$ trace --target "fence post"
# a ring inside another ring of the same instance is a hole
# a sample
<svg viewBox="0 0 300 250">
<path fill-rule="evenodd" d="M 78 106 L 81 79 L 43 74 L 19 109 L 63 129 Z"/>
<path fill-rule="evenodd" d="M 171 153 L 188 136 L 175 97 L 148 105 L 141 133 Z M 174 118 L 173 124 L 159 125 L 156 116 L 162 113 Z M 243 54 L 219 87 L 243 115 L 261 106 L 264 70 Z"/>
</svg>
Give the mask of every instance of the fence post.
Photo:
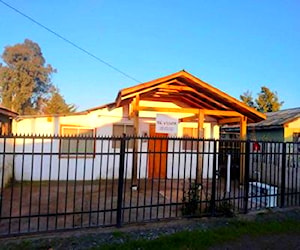
<svg viewBox="0 0 300 250">
<path fill-rule="evenodd" d="M 216 191 L 216 177 L 217 159 L 217 142 L 218 141 L 214 140 L 214 145 L 213 149 L 214 154 L 213 161 L 213 174 L 212 187 L 212 191 L 210 204 L 211 206 L 211 215 L 213 216 L 215 215 Z"/>
<path fill-rule="evenodd" d="M 286 144 L 287 143 L 283 142 L 282 155 L 282 159 L 281 166 L 282 164 L 281 175 L 281 196 L 280 194 L 281 201 L 280 206 L 282 209 L 285 205 L 285 190 L 286 182 L 285 184 L 286 174 Z"/>
<path fill-rule="evenodd" d="M 122 210 L 123 192 L 124 176 L 125 158 L 126 143 L 126 139 L 125 135 L 121 138 L 120 145 L 120 152 L 119 169 L 118 188 L 117 207 L 117 227 L 121 227 L 122 223 Z"/>
<path fill-rule="evenodd" d="M 250 141 L 248 140 L 244 143 L 246 143 L 245 148 L 245 164 L 244 181 L 244 212 L 245 214 L 248 213 L 248 209 L 249 191 L 249 181 L 250 157 Z"/>
</svg>

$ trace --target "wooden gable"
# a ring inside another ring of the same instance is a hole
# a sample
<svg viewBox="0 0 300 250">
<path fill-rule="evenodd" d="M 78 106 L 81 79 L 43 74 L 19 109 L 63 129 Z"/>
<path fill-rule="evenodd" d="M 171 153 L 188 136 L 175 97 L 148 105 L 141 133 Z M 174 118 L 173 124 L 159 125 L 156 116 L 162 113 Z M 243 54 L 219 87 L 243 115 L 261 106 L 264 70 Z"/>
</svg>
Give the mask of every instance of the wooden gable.
<svg viewBox="0 0 300 250">
<path fill-rule="evenodd" d="M 131 87 L 123 89 L 119 92 L 116 101 L 116 106 L 120 106 L 125 103 L 132 102 L 137 96 L 139 100 L 157 101 L 164 102 L 173 102 L 182 108 L 176 110 L 176 109 L 142 107 L 138 107 L 139 112 L 143 110 L 161 112 L 180 112 L 195 113 L 195 119 L 197 119 L 200 109 L 205 115 L 214 116 L 220 124 L 229 123 L 239 123 L 242 117 L 246 117 L 249 122 L 258 122 L 265 119 L 265 115 L 248 106 L 227 94 L 195 77 L 186 71 L 179 71 L 179 72 L 148 82 Z"/>
</svg>

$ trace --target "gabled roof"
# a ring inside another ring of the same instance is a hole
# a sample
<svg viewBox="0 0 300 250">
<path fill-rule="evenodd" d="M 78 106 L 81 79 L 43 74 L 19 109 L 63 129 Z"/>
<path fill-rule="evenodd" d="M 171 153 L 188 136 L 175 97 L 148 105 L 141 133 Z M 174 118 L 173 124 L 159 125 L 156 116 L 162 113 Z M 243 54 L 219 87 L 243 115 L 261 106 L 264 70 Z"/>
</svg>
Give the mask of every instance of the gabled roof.
<svg viewBox="0 0 300 250">
<path fill-rule="evenodd" d="M 298 108 L 287 109 L 274 112 L 270 112 L 266 113 L 267 119 L 263 121 L 253 124 L 249 124 L 249 126 L 262 129 L 265 128 L 276 128 L 282 127 L 286 124 L 295 120 L 296 119 L 300 118 L 300 107 L 296 107 Z"/>
<path fill-rule="evenodd" d="M 125 102 L 129 102 L 137 95 L 139 95 L 141 100 L 164 101 L 171 101 L 183 106 L 200 109 L 218 110 L 225 111 L 236 111 L 241 114 L 247 116 L 250 122 L 258 122 L 265 119 L 265 115 L 252 108 L 249 107 L 240 101 L 216 88 L 183 70 L 173 74 L 154 80 L 131 87 L 120 90 L 116 99 L 116 107 L 120 106 Z"/>
</svg>

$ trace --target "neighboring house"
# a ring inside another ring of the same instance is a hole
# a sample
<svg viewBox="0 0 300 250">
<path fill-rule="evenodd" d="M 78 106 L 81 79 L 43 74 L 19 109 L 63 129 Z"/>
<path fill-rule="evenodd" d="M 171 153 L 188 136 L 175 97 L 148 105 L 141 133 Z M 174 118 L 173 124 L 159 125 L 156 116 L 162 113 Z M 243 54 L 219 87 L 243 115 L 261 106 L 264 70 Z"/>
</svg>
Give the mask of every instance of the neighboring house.
<svg viewBox="0 0 300 250">
<path fill-rule="evenodd" d="M 276 112 L 272 112 L 266 113 L 267 119 L 256 123 L 248 124 L 247 128 L 248 132 L 248 138 L 252 140 L 263 141 L 273 141 L 300 142 L 300 107 L 295 108 L 282 110 Z M 239 136 L 239 127 L 235 126 L 224 126 L 222 129 L 223 138 L 233 138 Z"/>
<path fill-rule="evenodd" d="M 115 102 L 69 115 L 18 116 L 14 121 L 13 132 L 19 134 L 61 135 L 96 136 L 120 136 L 124 133 L 128 135 L 158 136 L 156 129 L 156 117 L 159 113 L 178 119 L 178 131 L 170 134 L 169 136 L 205 138 L 210 139 L 219 139 L 219 126 L 228 123 L 236 123 L 241 125 L 241 137 L 246 139 L 246 122 L 258 122 L 265 119 L 265 115 L 247 106 L 236 99 L 204 82 L 185 71 L 182 71 L 145 83 L 120 90 Z M 65 170 L 67 165 L 77 164 L 76 166 L 89 169 L 90 164 L 101 165 L 99 157 L 95 152 L 99 152 L 101 145 L 92 143 L 86 144 L 84 151 L 94 157 L 80 159 L 62 158 L 59 154 L 79 151 L 76 140 L 70 141 L 71 145 L 57 139 L 51 146 L 52 152 L 56 153 L 52 160 L 52 165 L 60 165 L 60 169 Z M 149 178 L 149 171 L 148 167 L 150 159 L 138 159 L 131 154 L 127 160 L 133 167 L 133 171 L 141 178 Z M 19 157 L 14 164 L 22 164 L 26 169 L 22 178 L 30 178 L 32 165 L 40 169 L 41 159 L 33 160 L 31 156 L 25 156 L 26 165 L 22 162 L 23 158 Z M 167 178 L 171 178 L 171 167 L 167 158 L 159 161 L 167 169 L 164 173 Z M 100 173 L 88 174 L 75 178 L 102 178 Z M 60 180 L 67 178 L 71 179 L 75 176 L 71 174 L 67 177 L 65 173 L 60 173 Z M 208 160 L 208 155 L 204 155 L 203 166 L 214 162 Z M 151 145 L 143 142 L 141 148 L 146 151 L 150 149 Z M 105 145 L 113 150 L 119 150 L 117 144 Z M 196 153 L 193 159 L 187 159 L 191 164 L 198 161 Z M 49 164 L 45 162 L 42 173 L 46 173 Z M 20 178 L 21 173 L 16 170 L 16 178 Z M 25 148 L 32 148 L 31 144 L 27 143 Z M 41 148 L 35 147 L 35 151 L 40 152 Z M 137 170 L 137 161 L 142 164 Z M 135 151 L 132 144 L 129 150 Z M 56 173 L 50 178 L 55 180 Z M 44 179 L 49 180 L 49 176 L 45 175 Z M 190 171 L 194 177 L 196 171 Z M 37 180 L 40 172 L 36 171 Z M 108 171 L 113 172 L 110 165 Z M 60 171 L 54 168 L 50 171 Z M 205 176 L 212 176 L 211 172 Z M 169 144 L 165 144 L 166 150 Z M 132 174 L 127 172 L 128 177 Z M 49 152 L 47 148 L 42 149 Z M 142 155 L 138 157 L 148 157 Z M 140 145 L 133 146 L 140 147 Z"/>
<path fill-rule="evenodd" d="M 13 158 L 11 155 L 4 157 L 3 153 L 4 151 L 4 145 L 3 141 L 6 139 L 0 138 L 0 177 L 1 175 L 0 182 L 0 189 L 2 186 L 2 181 L 5 186 L 8 182 L 9 182 L 12 175 L 12 173 L 11 162 Z M 0 135 L 4 136 L 7 135 L 11 134 L 12 130 L 12 120 L 19 114 L 9 109 L 2 106 L 0 106 Z M 12 148 L 12 144 L 10 144 L 5 147 L 5 150 Z M 5 166 L 4 173 L 5 173 L 3 176 L 3 165 Z"/>
<path fill-rule="evenodd" d="M 18 114 L 18 113 L 11 110 L 2 106 L 0 106 L 0 134 L 2 135 L 6 135 L 11 133 L 12 131 L 12 119 L 16 117 Z"/>
</svg>

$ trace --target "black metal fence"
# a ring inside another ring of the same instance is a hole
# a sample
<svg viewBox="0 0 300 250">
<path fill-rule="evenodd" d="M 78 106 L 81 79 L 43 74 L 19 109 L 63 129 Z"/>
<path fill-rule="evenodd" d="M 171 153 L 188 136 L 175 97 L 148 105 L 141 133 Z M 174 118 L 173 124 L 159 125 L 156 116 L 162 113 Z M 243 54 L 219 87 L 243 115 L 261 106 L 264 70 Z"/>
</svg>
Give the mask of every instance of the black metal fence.
<svg viewBox="0 0 300 250">
<path fill-rule="evenodd" d="M 169 138 L 129 137 L 118 138 L 108 137 L 70 137 L 48 136 L 1 136 L 0 141 L 0 232 L 2 236 L 90 227 L 120 226 L 127 223 L 141 222 L 190 216 L 212 216 L 220 214 L 245 213 L 252 210 L 276 207 L 300 206 L 300 162 L 299 145 L 294 143 L 213 140 L 201 140 L 189 138 Z"/>
</svg>

